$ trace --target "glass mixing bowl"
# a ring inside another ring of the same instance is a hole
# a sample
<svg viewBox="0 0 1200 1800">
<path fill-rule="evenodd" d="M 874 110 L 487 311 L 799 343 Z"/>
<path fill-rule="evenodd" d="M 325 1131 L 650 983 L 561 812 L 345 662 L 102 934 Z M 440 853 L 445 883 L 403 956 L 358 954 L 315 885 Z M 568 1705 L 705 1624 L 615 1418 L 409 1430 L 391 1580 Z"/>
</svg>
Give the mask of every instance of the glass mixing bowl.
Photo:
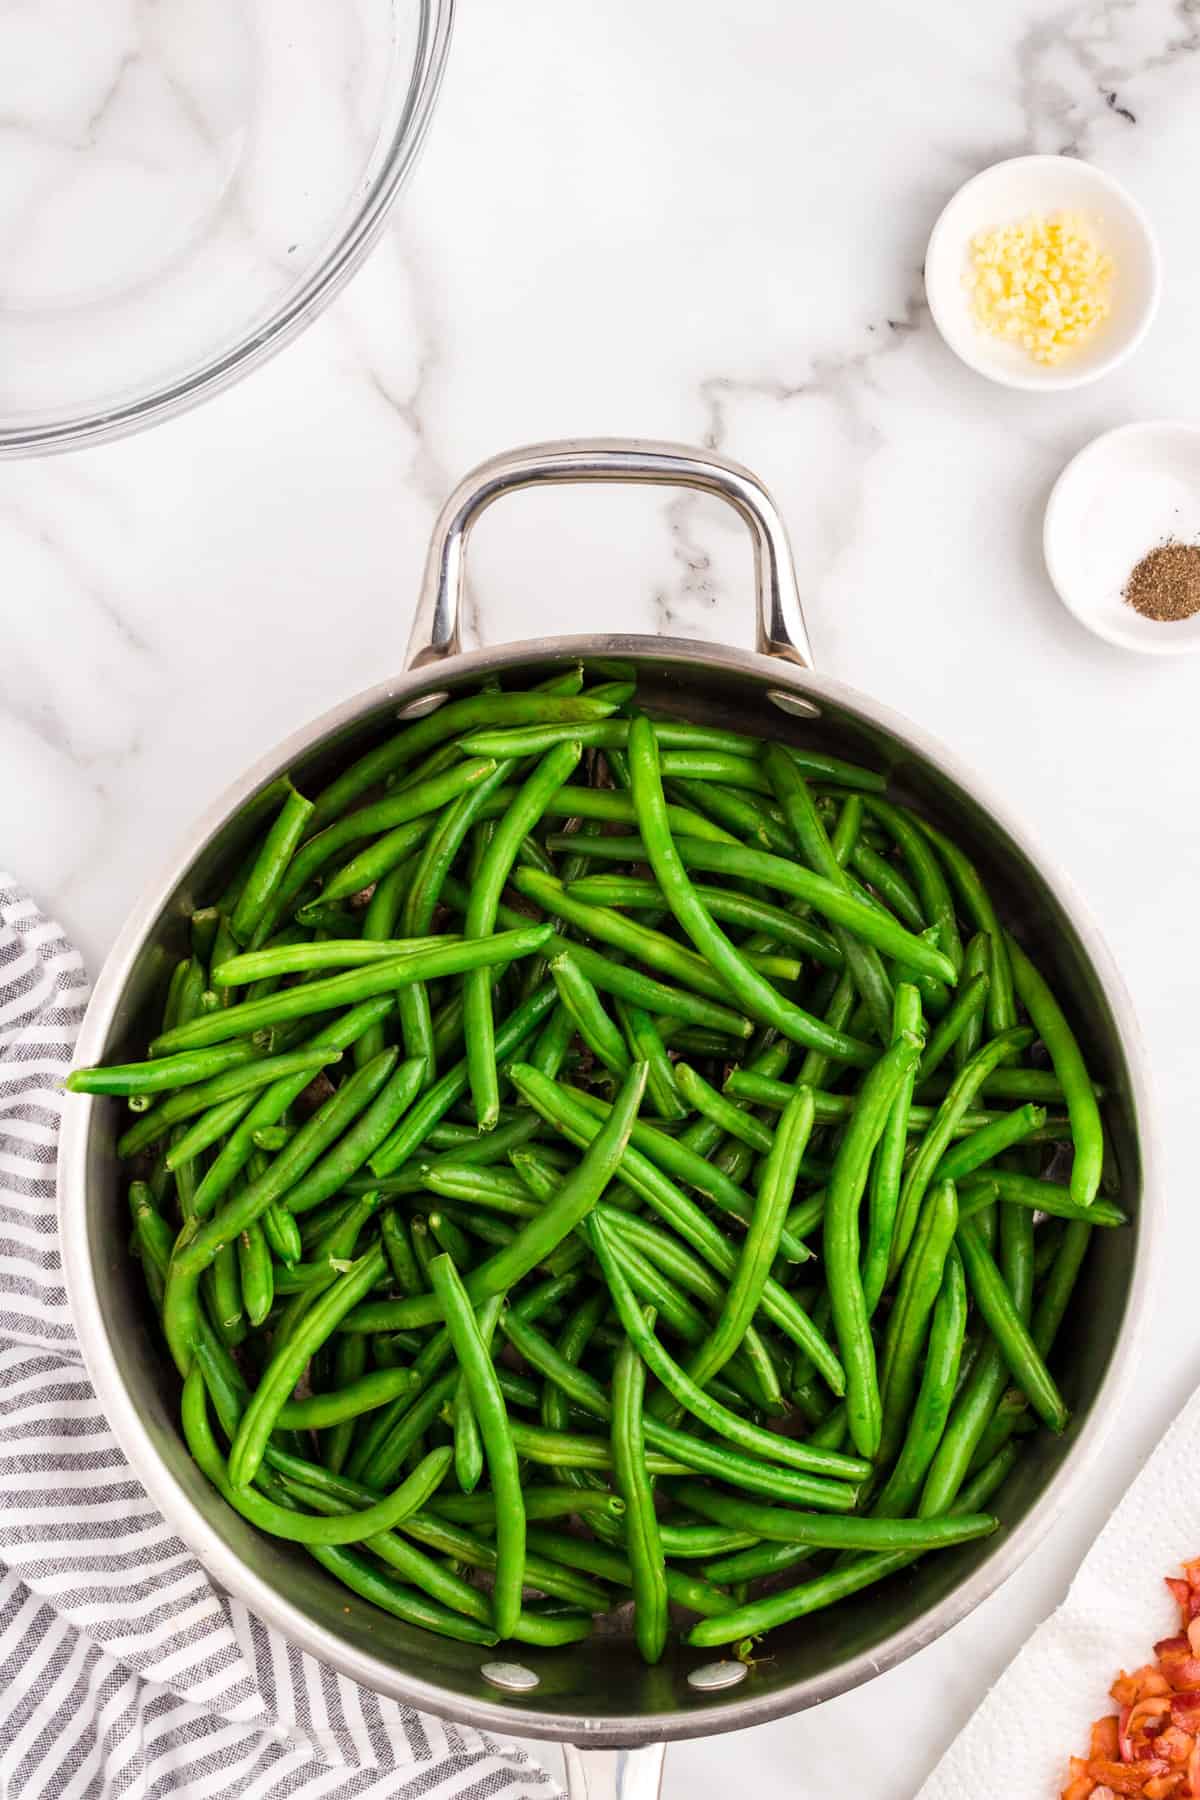
<svg viewBox="0 0 1200 1800">
<path fill-rule="evenodd" d="M 27 0 L 0 21 L 0 456 L 74 448 L 139 429 L 219 391 L 285 343 L 329 301 L 370 248 L 424 138 L 444 69 L 454 0 L 155 0 L 111 0 L 81 9 L 75 0 Z"/>
</svg>

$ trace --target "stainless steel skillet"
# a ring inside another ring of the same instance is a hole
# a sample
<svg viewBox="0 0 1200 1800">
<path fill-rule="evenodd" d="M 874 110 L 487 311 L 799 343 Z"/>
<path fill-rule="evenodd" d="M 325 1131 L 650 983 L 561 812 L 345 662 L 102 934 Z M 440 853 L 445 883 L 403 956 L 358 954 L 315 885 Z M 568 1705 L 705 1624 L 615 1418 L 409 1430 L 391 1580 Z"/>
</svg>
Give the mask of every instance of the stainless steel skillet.
<svg viewBox="0 0 1200 1800">
<path fill-rule="evenodd" d="M 360 1603 L 293 1548 L 261 1537 L 229 1511 L 192 1465 L 178 1432 L 175 1384 L 129 1257 L 123 1190 L 113 1151 L 114 1104 L 71 1098 L 63 1127 L 59 1188 L 66 1276 L 84 1357 L 117 1436 L 152 1498 L 219 1581 L 303 1647 L 379 1692 L 495 1732 L 566 1740 L 573 1795 L 644 1800 L 657 1793 L 665 1741 L 738 1729 L 819 1703 L 904 1660 L 972 1610 L 1023 1561 L 1084 1479 L 1126 1381 L 1146 1291 L 1157 1200 L 1153 1140 L 1136 1026 L 1121 981 L 1077 894 L 1004 806 L 946 749 L 909 721 L 813 670 L 784 526 L 770 498 L 751 472 L 716 455 L 668 445 L 592 440 L 538 446 L 497 457 L 469 475 L 447 502 L 436 526 L 404 672 L 355 697 L 287 739 L 219 799 L 135 909 L 103 969 L 78 1045 L 83 1062 L 133 1052 L 146 1038 L 168 965 L 184 946 L 189 910 L 209 898 L 251 834 L 264 790 L 285 769 L 310 788 L 395 727 L 491 674 L 532 679 L 577 658 L 634 661 L 646 703 L 682 716 L 825 747 L 890 769 L 894 787 L 949 827 L 985 870 L 1003 915 L 1022 934 L 1052 978 L 1112 1096 L 1109 1119 L 1131 1230 L 1097 1233 L 1056 1364 L 1074 1419 L 1062 1440 L 1038 1435 L 997 1499 L 1005 1529 L 991 1540 L 938 1556 L 842 1606 L 772 1636 L 771 1655 L 749 1673 L 680 1648 L 660 1668 L 646 1669 L 619 1633 L 558 1651 L 524 1652 L 524 1684 L 499 1687 L 481 1671 L 488 1654 L 418 1632 Z M 467 537 L 478 515 L 502 493 L 540 483 L 629 480 L 699 488 L 726 499 L 749 526 L 758 602 L 753 652 L 668 638 L 584 634 L 461 653 L 458 630 Z"/>
</svg>

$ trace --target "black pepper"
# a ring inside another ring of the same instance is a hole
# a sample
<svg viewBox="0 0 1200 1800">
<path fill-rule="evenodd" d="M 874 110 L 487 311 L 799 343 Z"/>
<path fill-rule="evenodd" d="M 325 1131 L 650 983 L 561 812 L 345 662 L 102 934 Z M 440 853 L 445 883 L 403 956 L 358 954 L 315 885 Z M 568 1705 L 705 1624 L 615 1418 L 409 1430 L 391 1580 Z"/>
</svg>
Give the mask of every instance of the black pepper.
<svg viewBox="0 0 1200 1800">
<path fill-rule="evenodd" d="M 1143 616 L 1159 622 L 1177 622 L 1191 617 L 1200 610 L 1200 545 L 1168 542 L 1153 549 L 1136 564 L 1122 589 L 1124 599 Z"/>
</svg>

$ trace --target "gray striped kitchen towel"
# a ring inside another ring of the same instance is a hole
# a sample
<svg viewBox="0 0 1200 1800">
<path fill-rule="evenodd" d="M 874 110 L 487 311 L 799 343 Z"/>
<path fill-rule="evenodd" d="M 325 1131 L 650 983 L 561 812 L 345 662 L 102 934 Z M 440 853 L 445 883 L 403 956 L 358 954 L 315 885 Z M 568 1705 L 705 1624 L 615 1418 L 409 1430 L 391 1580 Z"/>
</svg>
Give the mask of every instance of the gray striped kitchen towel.
<svg viewBox="0 0 1200 1800">
<path fill-rule="evenodd" d="M 350 1800 L 358 1795 L 403 1800 L 549 1800 L 561 1790 L 519 1750 L 375 1696 L 300 1652 L 218 1587 L 155 1510 L 122 1456 L 86 1378 L 70 1319 L 60 1266 L 55 1190 L 60 1091 L 89 992 L 78 952 L 17 884 L 0 874 L 0 1800 L 154 1800 L 203 1794 L 206 1800 Z"/>
</svg>

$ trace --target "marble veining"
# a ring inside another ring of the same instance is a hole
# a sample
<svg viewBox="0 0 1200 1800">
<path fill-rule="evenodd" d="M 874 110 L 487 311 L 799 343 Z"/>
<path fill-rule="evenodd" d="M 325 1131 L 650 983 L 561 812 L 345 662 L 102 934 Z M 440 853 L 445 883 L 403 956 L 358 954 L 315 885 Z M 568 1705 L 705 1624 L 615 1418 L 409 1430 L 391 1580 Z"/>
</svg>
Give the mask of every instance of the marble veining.
<svg viewBox="0 0 1200 1800">
<path fill-rule="evenodd" d="M 1200 414 L 1200 249 L 1193 196 L 1200 155 L 1200 4 L 1195 0 L 1008 0 L 988 8 L 911 0 L 819 9 L 752 0 L 733 8 L 613 0 L 564 10 L 557 0 L 463 0 L 444 93 L 424 157 L 377 251 L 335 304 L 297 343 L 220 399 L 145 436 L 67 458 L 0 466 L 0 752 L 5 770 L 0 856 L 56 911 L 97 970 L 131 902 L 225 783 L 299 722 L 400 666 L 434 511 L 472 463 L 520 441 L 593 433 L 663 437 L 715 446 L 753 466 L 773 490 L 788 522 L 818 664 L 913 716 L 975 765 L 1075 880 L 1118 958 L 1140 1014 L 1159 1098 L 1170 1220 L 1144 1374 L 1088 1494 L 1003 1591 L 945 1639 L 859 1694 L 739 1737 L 676 1746 L 667 1757 L 666 1800 L 724 1800 L 752 1775 L 756 1796 L 811 1800 L 835 1790 L 907 1800 L 987 1686 L 1063 1590 L 1084 1546 L 1200 1374 L 1200 1320 L 1195 1309 L 1194 1134 L 1198 1083 L 1200 667 L 1125 656 L 1083 633 L 1057 603 L 1040 564 L 1040 510 L 1059 467 L 1095 432 L 1133 418 Z M 1089 157 L 1128 184 L 1157 225 L 1167 274 L 1161 318 L 1134 360 L 1099 386 L 1055 397 L 1001 392 L 965 371 L 940 344 L 924 305 L 919 267 L 930 224 L 954 186 L 994 158 L 1035 149 Z M 588 490 L 516 498 L 487 517 L 473 542 L 467 636 L 491 641 L 563 631 L 648 630 L 749 643 L 749 559 L 741 524 L 704 499 Z M 367 128 L 365 40 L 306 5 L 320 129 L 260 93 L 255 124 L 307 165 Z M 0 3 L 0 47 L 67 14 L 93 37 L 94 81 L 47 131 L 112 130 L 134 74 L 114 22 L 158 9 L 97 8 L 85 28 L 61 0 Z M 19 250 L 11 182 L 22 117 L 54 97 L 39 80 L 20 110 L 0 103 L 0 289 L 77 280 L 79 269 Z M 225 248 L 269 279 L 295 242 L 269 185 L 254 194 Z M 218 80 L 199 110 L 196 131 L 236 95 Z M 0 385 L 11 394 L 23 372 L 9 358 Z"/>
</svg>

